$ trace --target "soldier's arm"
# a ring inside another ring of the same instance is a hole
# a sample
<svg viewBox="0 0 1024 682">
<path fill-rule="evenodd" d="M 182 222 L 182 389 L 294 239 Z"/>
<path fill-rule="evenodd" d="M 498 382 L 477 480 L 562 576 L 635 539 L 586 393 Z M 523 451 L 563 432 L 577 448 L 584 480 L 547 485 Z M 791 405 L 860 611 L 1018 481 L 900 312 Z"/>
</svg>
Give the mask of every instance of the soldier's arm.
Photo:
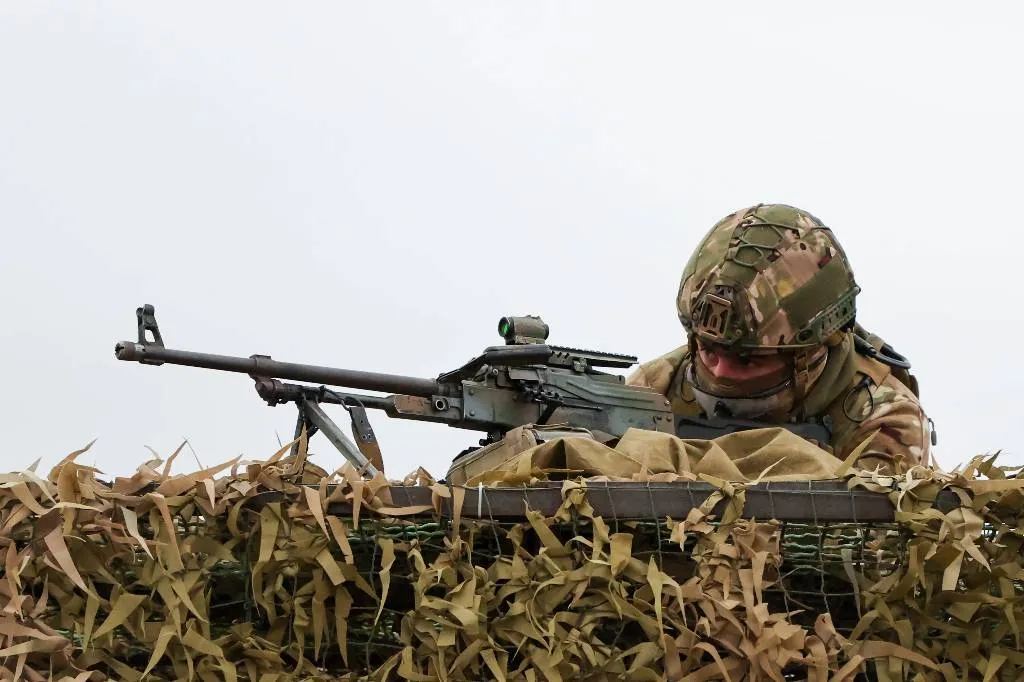
<svg viewBox="0 0 1024 682">
<path fill-rule="evenodd" d="M 887 473 L 897 473 L 917 464 L 930 464 L 930 447 L 927 419 L 916 397 L 901 386 L 894 385 L 894 380 L 889 378 L 885 383 L 871 389 L 871 398 L 862 408 L 863 419 L 837 450 L 837 456 L 844 460 L 866 439 L 870 438 L 870 442 L 858 460 L 857 466 L 866 469 L 880 468 Z"/>
<path fill-rule="evenodd" d="M 650 388 L 663 395 L 667 394 L 675 373 L 686 354 L 687 346 L 682 346 L 660 357 L 642 364 L 631 374 L 626 378 L 626 383 L 630 385 L 639 386 Z"/>
<path fill-rule="evenodd" d="M 654 388 L 652 378 L 647 364 L 645 364 L 640 366 L 626 378 L 626 383 L 630 385 L 650 388 Z"/>
</svg>

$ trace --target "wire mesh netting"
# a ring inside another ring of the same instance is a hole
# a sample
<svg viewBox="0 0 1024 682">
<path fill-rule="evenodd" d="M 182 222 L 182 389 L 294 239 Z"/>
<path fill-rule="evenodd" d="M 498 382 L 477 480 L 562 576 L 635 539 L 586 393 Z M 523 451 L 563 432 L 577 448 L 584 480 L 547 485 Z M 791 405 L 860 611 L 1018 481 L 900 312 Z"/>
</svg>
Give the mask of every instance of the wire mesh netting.
<svg viewBox="0 0 1024 682">
<path fill-rule="evenodd" d="M 983 462 L 955 475 L 921 471 L 900 480 L 854 472 L 841 481 L 740 485 L 722 482 L 538 481 L 523 487 L 456 487 L 424 478 L 401 485 L 362 480 L 349 470 L 333 476 L 286 457 L 216 477 L 217 470 L 176 478 L 149 466 L 130 479 L 99 482 L 91 469 L 67 460 L 44 479 L 29 471 L 6 475 L 0 490 L 0 543 L 4 551 L 0 579 L 0 675 L 6 679 L 227 680 L 448 679 L 452 680 L 769 679 L 1018 679 L 1024 672 L 1020 632 L 1024 621 L 1022 483 Z"/>
<path fill-rule="evenodd" d="M 856 586 L 865 579 L 876 581 L 895 572 L 904 559 L 906 538 L 896 523 L 880 524 L 776 522 L 763 524 L 770 533 L 767 539 L 778 547 L 778 564 L 766 568 L 759 597 L 770 612 L 786 614 L 789 622 L 812 630 L 820 614 L 830 614 L 836 633 L 849 636 L 863 615 Z M 405 615 L 420 607 L 421 598 L 447 594 L 440 581 L 420 595 L 415 589 L 426 565 L 432 565 L 451 553 L 452 523 L 426 519 L 397 522 L 371 522 L 348 534 L 353 558 L 366 588 L 353 591 L 347 624 L 348 660 L 364 672 L 378 668 L 404 647 L 400 627 Z M 697 577 L 708 554 L 696 532 L 675 537 L 666 521 L 611 521 L 610 536 L 630 535 L 630 559 L 656 567 L 680 584 Z M 546 549 L 540 536 L 520 523 L 475 519 L 462 525 L 466 564 L 486 568 L 490 575 L 512 570 L 514 558 L 537 558 Z M 650 639 L 643 628 L 610 612 L 607 619 L 589 632 L 592 645 L 602 644 L 609 651 L 626 650 Z M 579 552 L 582 566 L 593 548 L 593 521 L 576 519 L 546 527 L 562 546 Z M 227 595 L 234 598 L 243 589 L 247 599 L 230 601 L 223 605 L 244 608 L 244 618 L 264 633 L 270 628 L 244 578 L 245 566 L 241 561 L 233 564 Z M 324 669 L 342 666 L 339 648 L 331 642 L 314 655 L 314 642 L 306 642 L 306 654 Z M 394 543 L 395 557 L 388 567 L 390 582 L 383 608 L 378 600 L 383 590 L 381 538 Z M 314 580 L 312 571 L 287 571 L 282 585 L 286 593 L 296 594 L 301 586 Z M 580 612 L 568 594 L 552 610 L 564 616 Z M 501 617 L 510 607 L 508 603 L 493 603 L 487 615 Z M 518 639 L 505 645 L 512 664 L 524 640 Z M 587 577 L 588 588 L 613 582 L 601 576 Z M 436 619 L 437 630 L 454 623 L 449 616 Z M 286 644 L 294 638 L 294 625 L 289 623 Z M 336 550 L 335 558 L 339 563 L 345 558 Z M 223 607 L 215 601 L 210 605 L 213 610 Z M 721 533 L 720 523 L 711 526 Z"/>
</svg>

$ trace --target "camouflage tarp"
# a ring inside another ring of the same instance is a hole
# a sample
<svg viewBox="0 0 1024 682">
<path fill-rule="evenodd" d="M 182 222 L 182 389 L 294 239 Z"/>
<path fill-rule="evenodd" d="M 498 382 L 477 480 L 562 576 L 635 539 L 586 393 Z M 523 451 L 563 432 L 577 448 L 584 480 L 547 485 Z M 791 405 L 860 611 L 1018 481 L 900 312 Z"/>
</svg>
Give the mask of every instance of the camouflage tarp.
<svg viewBox="0 0 1024 682">
<path fill-rule="evenodd" d="M 521 521 L 464 518 L 459 509 L 466 489 L 436 482 L 421 470 L 403 483 L 428 489 L 430 504 L 400 506 L 384 478 L 362 482 L 350 467 L 329 474 L 306 460 L 304 441 L 293 458 L 286 447 L 264 463 L 233 462 L 187 475 L 169 475 L 172 460 L 146 462 L 133 477 L 104 482 L 73 453 L 43 478 L 32 470 L 0 475 L 2 574 L 0 578 L 0 651 L 3 679 L 153 680 L 522 679 L 844 680 L 866 671 L 880 679 L 1015 680 L 1024 676 L 1022 583 L 1023 483 L 982 458 L 953 474 L 917 468 L 898 479 L 858 472 L 842 472 L 848 486 L 885 494 L 899 509 L 892 523 L 799 524 L 743 518 L 744 485 L 714 480 L 721 490 L 684 517 L 623 521 L 594 514 L 585 480 L 563 482 L 560 508 L 549 517 L 525 508 Z M 959 503 L 944 512 L 935 502 L 941 491 L 952 491 Z M 454 508 L 454 516 L 439 514 L 443 504 Z"/>
</svg>

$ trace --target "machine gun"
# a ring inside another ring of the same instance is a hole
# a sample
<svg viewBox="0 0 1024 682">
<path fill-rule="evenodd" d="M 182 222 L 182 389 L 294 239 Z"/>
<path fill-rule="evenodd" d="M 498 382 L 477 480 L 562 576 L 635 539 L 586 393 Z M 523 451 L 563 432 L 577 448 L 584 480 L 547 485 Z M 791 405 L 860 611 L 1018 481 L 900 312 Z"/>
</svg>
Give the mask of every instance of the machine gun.
<svg viewBox="0 0 1024 682">
<path fill-rule="evenodd" d="M 453 427 L 485 432 L 480 446 L 499 441 L 507 431 L 522 425 L 564 424 L 589 431 L 603 441 L 621 436 L 630 428 L 660 431 L 688 438 L 711 438 L 736 431 L 773 425 L 733 419 L 697 419 L 674 416 L 667 398 L 648 388 L 626 385 L 624 377 L 601 370 L 628 368 L 638 362 L 633 356 L 547 345 L 549 327 L 538 316 L 502 317 L 497 328 L 506 345 L 489 347 L 459 368 L 432 379 L 277 361 L 265 355 L 237 357 L 165 348 L 152 304 L 137 308 L 138 342 L 122 341 L 114 346 L 117 359 L 151 365 L 174 364 L 247 374 L 255 381 L 256 393 L 270 405 L 292 402 L 297 405 L 296 439 L 304 427 L 310 436 L 319 429 L 360 472 L 373 477 L 382 467 L 380 451 L 365 410 L 382 409 L 389 417 L 443 423 Z M 342 405 L 351 415 L 354 443 L 322 410 L 322 403 Z M 817 425 L 782 425 L 807 437 L 828 440 L 828 432 L 799 432 Z M 335 391 L 327 386 L 391 393 L 384 396 Z M 319 385 L 285 383 L 282 379 L 314 383 Z"/>
</svg>

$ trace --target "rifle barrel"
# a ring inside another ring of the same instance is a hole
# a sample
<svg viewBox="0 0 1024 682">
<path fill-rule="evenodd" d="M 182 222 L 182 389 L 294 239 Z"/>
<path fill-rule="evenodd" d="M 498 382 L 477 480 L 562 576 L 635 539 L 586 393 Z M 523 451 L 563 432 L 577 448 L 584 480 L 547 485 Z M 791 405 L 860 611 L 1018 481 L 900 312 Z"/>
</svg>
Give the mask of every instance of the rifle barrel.
<svg viewBox="0 0 1024 682">
<path fill-rule="evenodd" d="M 119 360 L 153 364 L 165 363 L 247 374 L 253 377 L 283 379 L 365 390 L 377 391 L 427 397 L 445 393 L 437 380 L 406 376 L 277 361 L 265 356 L 239 357 L 171 349 L 152 344 L 123 341 L 115 345 L 115 355 Z"/>
</svg>

